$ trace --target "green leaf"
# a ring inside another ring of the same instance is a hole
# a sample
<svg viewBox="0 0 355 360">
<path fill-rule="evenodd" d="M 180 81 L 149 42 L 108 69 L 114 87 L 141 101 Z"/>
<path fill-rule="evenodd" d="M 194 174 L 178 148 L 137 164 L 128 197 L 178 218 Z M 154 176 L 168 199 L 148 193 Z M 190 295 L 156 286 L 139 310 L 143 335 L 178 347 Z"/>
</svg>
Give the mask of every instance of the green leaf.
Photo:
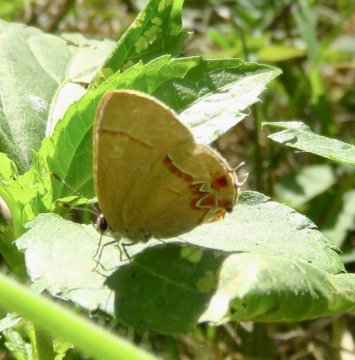
<svg viewBox="0 0 355 360">
<path fill-rule="evenodd" d="M 274 190 L 277 200 L 288 205 L 293 208 L 299 208 L 313 198 L 322 193 L 334 185 L 337 179 L 337 175 L 335 169 L 328 165 L 317 164 L 304 167 L 293 173 L 287 175 L 275 183 Z"/>
<path fill-rule="evenodd" d="M 90 91 L 70 107 L 63 120 L 59 123 L 51 140 L 41 149 L 40 156 L 48 159 L 50 169 L 64 179 L 72 186 L 89 198 L 94 196 L 92 176 L 92 125 L 94 121 L 97 106 L 103 94 L 113 89 L 133 89 L 154 95 L 179 113 L 202 96 L 207 96 L 201 102 L 215 101 L 209 105 L 220 110 L 228 104 L 228 97 L 223 96 L 223 90 L 231 97 L 233 92 L 237 94 L 244 92 L 240 99 L 234 99 L 234 104 L 228 111 L 216 111 L 213 119 L 203 111 L 196 112 L 197 103 L 181 118 L 189 123 L 195 136 L 202 135 L 196 140 L 211 141 L 242 119 L 246 115 L 239 113 L 236 117 L 236 113 L 259 99 L 257 97 L 266 83 L 279 74 L 277 69 L 267 66 L 243 62 L 239 59 L 209 60 L 204 60 L 199 57 L 172 59 L 168 56 L 163 56 L 145 65 L 139 63 L 120 74 L 115 74 L 97 88 Z M 69 189 L 57 181 L 54 185 L 55 191 L 54 199 L 68 195 Z M 255 83 L 247 85 L 253 78 Z"/>
<path fill-rule="evenodd" d="M 0 229 L 0 253 L 7 264 L 19 278 L 25 275 L 22 253 L 21 255 L 12 244 L 15 234 L 19 236 L 23 230 L 23 220 L 20 208 L 24 209 L 18 203 L 17 190 L 13 193 L 14 188 L 13 186 L 16 182 L 14 179 L 18 177 L 17 168 L 15 164 L 7 155 L 0 153 L 0 214 L 1 219 L 6 219 Z M 30 195 L 27 191 L 23 195 Z"/>
<path fill-rule="evenodd" d="M 14 177 L 18 175 L 18 173 L 16 165 L 6 154 L 2 153 L 0 153 L 0 183 L 6 182 L 7 181 L 11 181 Z"/>
<path fill-rule="evenodd" d="M 267 136 L 271 139 L 275 141 L 297 149 L 312 153 L 337 162 L 355 166 L 355 147 L 349 144 L 313 133 L 308 126 L 301 122 L 264 122 L 261 126 L 268 126 L 276 128 L 287 129 Z"/>
<path fill-rule="evenodd" d="M 29 168 L 34 151 L 38 150 L 44 136 L 50 134 L 55 124 L 62 116 L 68 106 L 85 92 L 84 84 L 91 80 L 95 72 L 113 45 L 110 41 L 89 41 L 80 36 L 74 37 L 67 36 L 59 37 L 43 33 L 37 29 L 17 24 L 6 23 L 0 19 L 0 91 L 1 95 L 0 114 L 0 151 L 7 153 L 16 164 L 20 172 Z M 90 57 L 90 63 L 86 59 Z"/>
<path fill-rule="evenodd" d="M 4 339 L 6 340 L 6 347 L 10 350 L 12 354 L 15 354 L 15 358 L 20 360 L 25 359 L 31 359 L 36 358 L 35 345 L 35 339 L 33 325 L 25 321 L 21 321 L 14 327 L 9 328 L 3 332 Z"/>
<path fill-rule="evenodd" d="M 29 224 L 30 230 L 20 237 L 15 243 L 20 250 L 25 250 L 26 256 L 26 265 L 30 276 L 34 282 L 34 287 L 39 291 L 46 289 L 50 293 L 64 299 L 70 299 L 84 307 L 90 310 L 101 309 L 109 313 L 112 313 L 112 297 L 108 289 L 103 286 L 105 278 L 101 273 L 101 267 L 95 272 L 96 262 L 94 256 L 98 249 L 99 243 L 99 234 L 92 225 L 82 225 L 67 221 L 55 214 L 41 214 Z M 104 250 L 102 260 L 108 269 L 112 269 L 120 263 L 120 253 L 118 248 L 114 246 L 108 246 L 108 251 Z M 105 237 L 104 243 L 108 241 Z"/>
<path fill-rule="evenodd" d="M 116 44 L 115 48 L 102 66 L 92 83 L 95 87 L 111 76 L 111 75 L 140 61 L 146 63 L 160 56 L 169 54 L 173 56 L 178 56 L 182 46 L 187 37 L 187 33 L 181 30 L 181 15 L 183 0 L 150 0 L 146 6 Z"/>
<path fill-rule="evenodd" d="M 22 177 L 16 180 L 12 180 L 4 184 L 5 183 L 0 184 L 0 196 L 4 201 L 9 209 L 11 215 L 11 219 L 13 226 L 13 231 L 15 238 L 23 233 L 24 229 L 24 225 L 28 220 L 32 219 L 34 214 L 32 208 L 31 203 L 38 194 L 38 187 L 36 186 L 28 187 L 27 185 L 23 186 L 21 182 L 23 179 L 26 183 L 29 180 Z"/>
<path fill-rule="evenodd" d="M 242 112 L 249 106 L 258 101 L 260 93 L 264 90 L 267 84 L 276 77 L 281 74 L 281 70 L 272 67 L 249 63 L 243 63 L 240 67 L 233 69 L 223 69 L 222 71 L 212 73 L 209 81 L 213 80 L 217 85 L 215 91 L 203 97 L 183 111 L 179 116 L 182 121 L 188 124 L 192 127 L 192 132 L 197 142 L 203 144 L 207 144 L 211 143 L 228 130 L 243 119 L 247 114 Z"/>
<path fill-rule="evenodd" d="M 31 220 L 39 213 L 48 211 L 52 209 L 52 192 L 50 184 L 50 180 L 48 174 L 48 170 L 46 166 L 39 166 L 40 159 L 36 156 L 34 159 L 34 166 L 24 174 L 11 178 L 6 181 L 0 181 L 0 195 L 3 199 L 9 209 L 11 214 L 12 230 L 14 238 L 16 238 L 24 232 L 24 224 Z M 42 171 L 37 171 L 38 167 L 42 169 Z"/>
<path fill-rule="evenodd" d="M 107 279 L 107 285 L 115 292 L 115 314 L 118 321 L 128 326 L 133 326 L 138 332 L 144 332 L 151 329 L 164 333 L 173 334 L 190 331 L 196 326 L 201 315 L 208 305 L 216 289 L 219 277 L 219 270 L 228 255 L 221 252 L 178 244 L 168 244 L 149 248 L 144 252 L 134 257 L 131 264 L 121 267 Z"/>
<path fill-rule="evenodd" d="M 290 207 L 269 200 L 268 196 L 252 191 L 244 191 L 232 214 L 220 222 L 215 222 L 198 227 L 188 234 L 180 236 L 181 239 L 198 246 L 233 252 L 238 251 L 275 255 L 282 257 L 287 255 L 301 262 L 311 263 L 316 267 L 330 273 L 337 273 L 343 270 L 343 265 L 336 251 L 335 245 L 319 232 L 313 222 Z"/>
<path fill-rule="evenodd" d="M 349 311 L 355 309 L 355 298 L 352 290 L 354 286 L 355 278 L 354 274 L 330 274 L 305 261 L 299 261 L 291 256 L 241 252 L 234 254 L 184 245 L 170 244 L 170 246 L 162 246 L 151 248 L 134 258 L 132 264 L 121 267 L 108 279 L 108 284 L 115 292 L 115 313 L 118 320 L 141 331 L 151 329 L 170 334 L 191 331 L 194 323 L 207 321 L 218 324 L 228 321 L 259 321 L 264 322 L 297 321 Z"/>
<path fill-rule="evenodd" d="M 266 196 L 253 192 L 243 192 L 235 210 L 222 221 L 203 225 L 177 238 L 167 240 L 165 244 L 153 239 L 146 244 L 136 244 L 125 248 L 130 255 L 130 261 L 123 262 L 119 259 L 124 253 L 114 244 L 106 245 L 103 249 L 99 267 L 93 271 L 100 236 L 92 227 L 74 224 L 52 214 L 41 214 L 31 225 L 30 230 L 17 241 L 17 245 L 24 251 L 29 273 L 36 288 L 46 289 L 53 295 L 76 302 L 91 310 L 96 307 L 112 312 L 112 298 L 104 284 L 104 278 L 100 273 L 107 275 L 115 271 L 109 278 L 107 283 L 115 292 L 115 313 L 119 321 L 143 331 L 149 329 L 172 334 L 189 331 L 200 321 L 211 321 L 216 323 L 231 320 L 280 321 L 297 321 L 349 311 L 355 309 L 355 275 L 347 274 L 332 242 L 320 233 L 309 219 L 288 207 L 269 200 Z M 103 241 L 108 244 L 112 238 L 104 236 Z"/>
<path fill-rule="evenodd" d="M 1 333 L 5 330 L 12 328 L 18 324 L 21 320 L 21 318 L 17 315 L 8 313 L 5 317 L 0 320 L 0 333 Z"/>
<path fill-rule="evenodd" d="M 298 261 L 290 256 L 283 257 L 270 255 L 246 254 L 233 254 L 224 262 L 219 275 L 220 279 L 218 288 L 210 302 L 210 306 L 201 317 L 200 321 L 212 321 L 218 323 L 231 320 L 258 321 L 265 322 L 298 321 L 337 314 L 355 309 L 355 296 L 353 290 L 355 283 L 355 274 L 331 274 L 305 261 Z M 236 281 L 240 281 L 239 286 L 234 285 Z"/>
</svg>

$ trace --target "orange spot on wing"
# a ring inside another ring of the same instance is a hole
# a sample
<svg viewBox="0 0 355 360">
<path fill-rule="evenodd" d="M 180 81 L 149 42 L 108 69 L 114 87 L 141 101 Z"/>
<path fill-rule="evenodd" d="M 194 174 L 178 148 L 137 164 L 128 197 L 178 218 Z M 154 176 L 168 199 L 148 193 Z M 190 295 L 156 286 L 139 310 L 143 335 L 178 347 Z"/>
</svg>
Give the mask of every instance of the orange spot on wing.
<svg viewBox="0 0 355 360">
<path fill-rule="evenodd" d="M 198 184 L 193 184 L 195 185 L 191 185 L 190 184 L 189 189 L 192 195 L 199 195 L 203 193 L 200 190 L 200 186 L 202 185 Z"/>
<path fill-rule="evenodd" d="M 193 179 L 192 175 L 187 174 L 180 170 L 177 166 L 173 164 L 172 159 L 169 158 L 169 156 L 166 156 L 163 160 L 163 165 L 167 167 L 168 171 L 185 181 L 188 182 L 192 182 L 193 180 Z"/>
<path fill-rule="evenodd" d="M 209 209 L 203 208 L 196 203 L 201 199 L 197 198 L 194 198 L 190 203 L 190 209 L 194 210 L 195 211 L 199 211 L 201 214 L 197 220 L 198 225 L 199 224 L 203 223 L 206 216 L 208 212 L 208 210 Z"/>
<path fill-rule="evenodd" d="M 193 210 L 200 210 L 200 208 L 197 204 L 197 203 L 199 199 L 198 198 L 194 198 L 196 199 L 191 200 L 189 206 L 190 204 L 190 208 Z"/>
<path fill-rule="evenodd" d="M 216 202 L 215 198 L 211 195 L 209 196 L 203 197 L 199 202 L 199 206 L 204 207 L 212 208 L 216 206 Z"/>
</svg>

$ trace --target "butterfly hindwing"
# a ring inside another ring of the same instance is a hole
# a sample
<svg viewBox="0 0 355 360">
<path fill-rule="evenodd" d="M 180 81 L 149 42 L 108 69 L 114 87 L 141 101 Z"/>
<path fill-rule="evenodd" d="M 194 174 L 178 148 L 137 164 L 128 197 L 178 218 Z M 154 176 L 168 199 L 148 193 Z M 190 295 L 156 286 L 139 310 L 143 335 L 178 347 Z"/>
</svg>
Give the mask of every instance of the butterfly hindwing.
<svg viewBox="0 0 355 360">
<path fill-rule="evenodd" d="M 205 222 L 217 220 L 221 218 L 227 210 L 233 207 L 237 194 L 237 190 L 234 186 L 234 177 L 232 171 L 227 168 L 225 163 L 208 147 L 191 143 L 180 147 L 169 153 L 156 164 L 149 175 L 145 179 L 144 186 L 135 186 L 128 197 L 124 210 L 124 221 L 132 233 L 144 229 L 160 238 L 168 238 L 182 234 Z"/>
</svg>

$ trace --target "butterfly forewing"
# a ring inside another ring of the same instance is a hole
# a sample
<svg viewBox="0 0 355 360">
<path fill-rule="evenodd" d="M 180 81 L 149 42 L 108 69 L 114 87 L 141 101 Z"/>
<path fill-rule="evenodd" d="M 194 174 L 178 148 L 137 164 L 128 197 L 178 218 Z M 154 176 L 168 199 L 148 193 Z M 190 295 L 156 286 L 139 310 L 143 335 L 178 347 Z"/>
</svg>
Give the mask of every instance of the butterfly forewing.
<svg viewBox="0 0 355 360">
<path fill-rule="evenodd" d="M 150 173 L 153 166 L 158 161 L 171 149 L 192 141 L 192 136 L 185 126 L 176 120 L 172 113 L 165 107 L 145 95 L 131 91 L 125 90 L 111 92 L 105 95 L 100 103 L 94 128 L 94 180 L 96 193 L 100 208 L 112 229 L 123 234 L 127 231 L 127 227 L 123 220 L 123 208 L 132 189 L 136 186 L 145 186 L 145 177 Z M 147 188 L 147 193 L 151 190 Z"/>
</svg>

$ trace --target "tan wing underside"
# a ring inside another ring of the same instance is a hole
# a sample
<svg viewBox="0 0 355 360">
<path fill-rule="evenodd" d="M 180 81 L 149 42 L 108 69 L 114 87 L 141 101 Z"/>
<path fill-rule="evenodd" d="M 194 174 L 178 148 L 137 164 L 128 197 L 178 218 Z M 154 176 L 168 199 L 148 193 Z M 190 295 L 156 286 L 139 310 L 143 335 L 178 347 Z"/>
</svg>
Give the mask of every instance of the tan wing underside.
<svg viewBox="0 0 355 360">
<path fill-rule="evenodd" d="M 103 98 L 99 106 L 96 121 L 94 125 L 94 179 L 96 193 L 101 210 L 114 231 L 124 233 L 127 227 L 122 217 L 124 206 L 132 188 L 142 187 L 149 193 L 152 189 L 146 184 L 145 179 L 151 172 L 155 163 L 171 150 L 185 144 L 193 144 L 193 138 L 188 129 L 176 119 L 175 115 L 166 107 L 148 97 L 136 92 L 127 90 L 119 91 L 107 93 Z M 149 204 L 139 203 L 136 203 L 141 209 Z"/>
<path fill-rule="evenodd" d="M 169 238 L 189 231 L 203 222 L 210 220 L 211 212 L 219 209 L 218 204 L 219 196 L 211 187 L 212 182 L 215 177 L 224 176 L 228 179 L 228 188 L 224 195 L 233 207 L 237 194 L 234 177 L 225 161 L 209 148 L 205 146 L 192 143 L 184 145 L 170 152 L 156 164 L 149 175 L 145 178 L 144 183 L 136 184 L 126 201 L 123 214 L 126 227 L 133 233 L 139 233 L 142 229 L 158 238 Z M 211 200 L 207 205 L 198 205 L 197 200 L 205 195 Z"/>
</svg>

